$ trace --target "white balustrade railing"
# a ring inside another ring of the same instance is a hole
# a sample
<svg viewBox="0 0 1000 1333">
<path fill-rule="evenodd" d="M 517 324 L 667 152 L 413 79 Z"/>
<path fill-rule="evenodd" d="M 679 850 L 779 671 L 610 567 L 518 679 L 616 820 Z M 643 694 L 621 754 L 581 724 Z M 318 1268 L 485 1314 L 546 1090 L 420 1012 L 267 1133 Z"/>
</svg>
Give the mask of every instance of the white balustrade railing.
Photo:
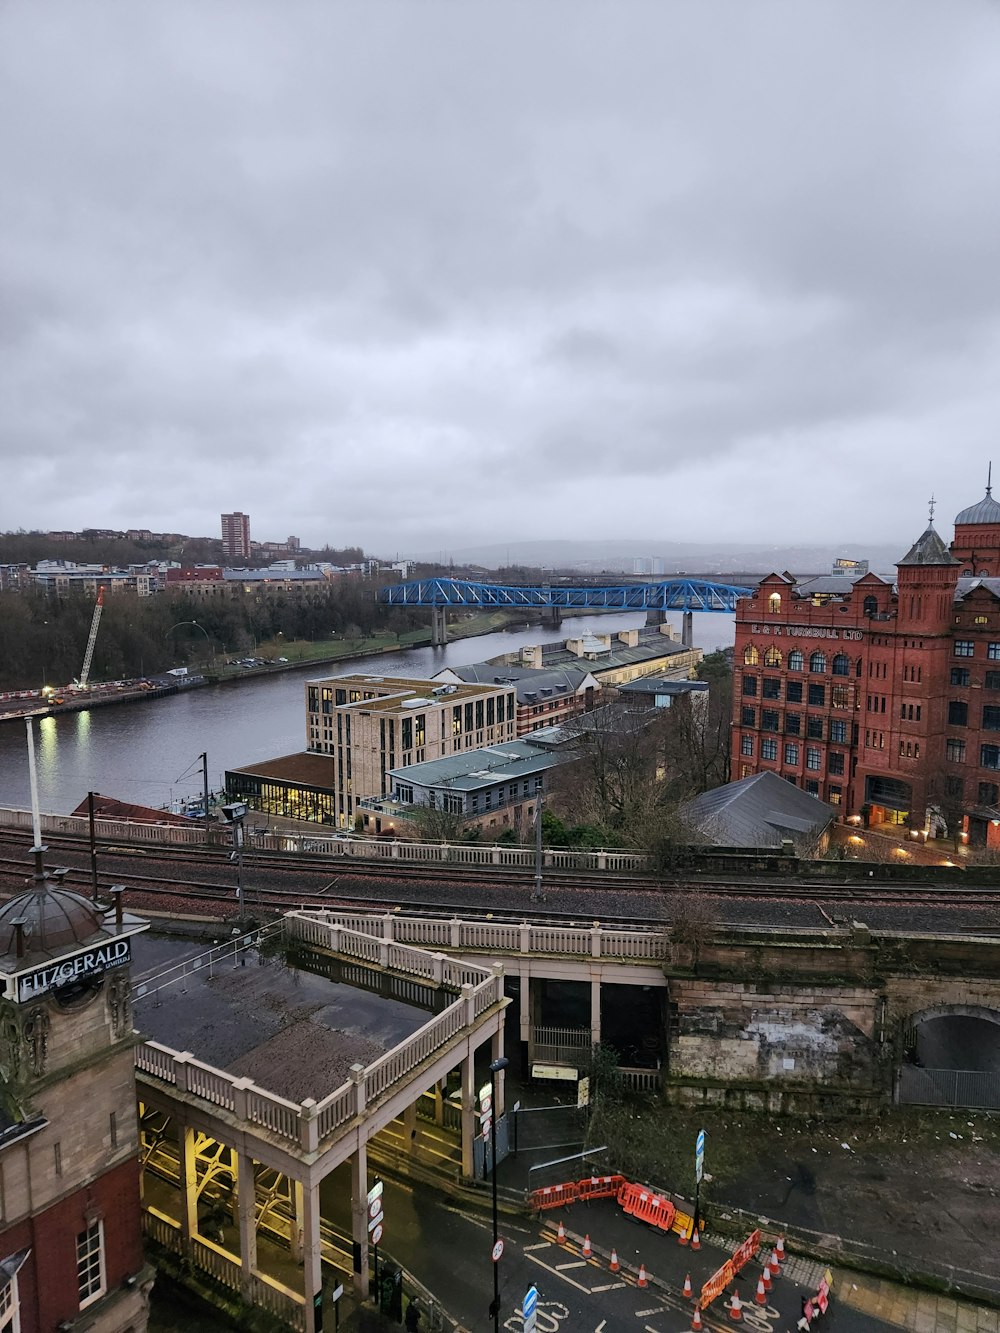
<svg viewBox="0 0 1000 1333">
<path fill-rule="evenodd" d="M 241 1284 L 241 1266 L 239 1261 L 234 1259 L 220 1247 L 200 1237 L 191 1237 L 192 1256 L 196 1267 L 205 1272 L 230 1289 L 239 1292 Z"/>
</svg>

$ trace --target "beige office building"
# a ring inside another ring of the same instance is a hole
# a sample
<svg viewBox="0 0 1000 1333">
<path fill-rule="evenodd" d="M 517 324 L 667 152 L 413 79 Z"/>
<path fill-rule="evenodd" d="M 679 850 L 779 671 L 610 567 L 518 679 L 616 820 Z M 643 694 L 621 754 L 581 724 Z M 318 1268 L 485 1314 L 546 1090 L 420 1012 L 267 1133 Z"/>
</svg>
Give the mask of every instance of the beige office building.
<svg viewBox="0 0 1000 1333">
<path fill-rule="evenodd" d="M 513 741 L 516 734 L 516 691 L 509 685 L 463 684 L 439 684 L 429 681 L 357 674 L 306 682 L 307 748 L 311 755 L 330 756 L 336 823 L 341 827 L 351 827 L 361 799 L 386 797 L 391 789 L 390 770 L 468 750 Z"/>
</svg>

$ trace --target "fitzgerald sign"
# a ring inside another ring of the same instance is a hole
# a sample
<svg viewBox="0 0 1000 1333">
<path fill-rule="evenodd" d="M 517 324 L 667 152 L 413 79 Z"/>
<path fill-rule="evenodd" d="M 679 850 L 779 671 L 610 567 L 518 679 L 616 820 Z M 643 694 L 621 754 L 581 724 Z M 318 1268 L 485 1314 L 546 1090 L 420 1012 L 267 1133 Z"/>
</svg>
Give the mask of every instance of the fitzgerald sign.
<svg viewBox="0 0 1000 1333">
<path fill-rule="evenodd" d="M 21 1004 L 71 983 L 101 976 L 105 971 L 127 965 L 131 960 L 131 947 L 129 938 L 118 938 L 99 946 L 36 968 L 11 978 L 16 985 L 15 999 Z"/>
</svg>

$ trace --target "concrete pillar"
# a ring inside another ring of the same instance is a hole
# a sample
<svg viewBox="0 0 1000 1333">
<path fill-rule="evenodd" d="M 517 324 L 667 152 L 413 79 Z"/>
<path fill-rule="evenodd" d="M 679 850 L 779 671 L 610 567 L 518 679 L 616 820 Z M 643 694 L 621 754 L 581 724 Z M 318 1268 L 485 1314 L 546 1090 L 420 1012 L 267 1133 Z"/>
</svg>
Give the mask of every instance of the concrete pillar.
<svg viewBox="0 0 1000 1333">
<path fill-rule="evenodd" d="M 531 1015 L 530 1000 L 531 982 L 530 973 L 527 966 L 521 966 L 519 970 L 520 983 L 519 988 L 519 1036 L 521 1041 L 527 1043 L 531 1034 Z"/>
<path fill-rule="evenodd" d="M 290 1240 L 290 1250 L 293 1260 L 297 1263 L 303 1263 L 304 1217 L 303 1187 L 300 1181 L 289 1178 L 291 1213 Z"/>
<path fill-rule="evenodd" d="M 241 1266 L 241 1293 L 245 1301 L 252 1304 L 253 1290 L 253 1278 L 257 1265 L 256 1205 L 253 1159 L 242 1152 L 235 1152 L 237 1187 Z"/>
<path fill-rule="evenodd" d="M 320 1217 L 320 1183 L 310 1181 L 302 1184 L 302 1227 L 303 1231 L 302 1258 L 304 1273 L 304 1292 L 307 1320 L 310 1316 L 316 1295 L 322 1292 L 321 1232 Z"/>
<path fill-rule="evenodd" d="M 682 644 L 688 647 L 693 647 L 693 611 L 685 610 L 682 616 L 682 634 L 681 638 Z"/>
<path fill-rule="evenodd" d="M 495 1076 L 495 1087 L 494 1120 L 498 1121 L 504 1113 L 505 1103 L 505 1071 L 500 1071 Z M 504 1056 L 504 1029 L 502 1025 L 491 1039 L 491 1064 Z"/>
<path fill-rule="evenodd" d="M 362 1142 L 351 1160 L 352 1172 L 352 1233 L 355 1249 L 355 1265 L 361 1269 L 354 1274 L 355 1292 L 361 1300 L 369 1295 L 369 1265 L 367 1219 L 367 1196 L 368 1188 L 367 1151 L 366 1143 Z"/>
<path fill-rule="evenodd" d="M 197 1234 L 197 1186 L 194 1147 L 195 1130 L 181 1124 L 179 1136 L 180 1156 L 180 1217 L 183 1247 L 186 1254 L 190 1252 L 190 1242 Z"/>
<path fill-rule="evenodd" d="M 402 1116 L 404 1150 L 411 1154 L 418 1145 L 419 1135 L 419 1125 L 416 1101 L 405 1107 Z"/>
<path fill-rule="evenodd" d="M 601 1040 L 601 982 L 599 977 L 592 977 L 591 984 L 591 1045 L 598 1045 Z"/>
<path fill-rule="evenodd" d="M 447 632 L 447 608 L 433 606 L 431 610 L 431 642 L 434 647 L 444 646 L 448 643 Z"/>
<path fill-rule="evenodd" d="M 461 1123 L 462 1175 L 470 1180 L 474 1174 L 474 1166 L 473 1143 L 476 1131 L 475 1108 L 475 1072 L 474 1049 L 470 1044 L 467 1055 L 461 1064 Z"/>
<path fill-rule="evenodd" d="M 648 609 L 646 615 L 646 626 L 658 626 L 667 623 L 667 611 L 663 609 Z"/>
</svg>

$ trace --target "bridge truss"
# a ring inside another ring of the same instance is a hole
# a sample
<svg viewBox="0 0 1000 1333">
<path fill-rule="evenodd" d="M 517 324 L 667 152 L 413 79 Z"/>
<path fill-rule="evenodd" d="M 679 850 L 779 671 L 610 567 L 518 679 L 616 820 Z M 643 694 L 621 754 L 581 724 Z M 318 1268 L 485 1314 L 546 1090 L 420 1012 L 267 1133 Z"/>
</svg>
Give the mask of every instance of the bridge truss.
<svg viewBox="0 0 1000 1333">
<path fill-rule="evenodd" d="M 502 585 L 436 577 L 386 586 L 380 592 L 380 599 L 392 605 L 502 609 L 615 610 L 733 613 L 738 599 L 752 596 L 755 588 L 688 579 L 676 579 L 656 582 L 572 587 L 560 584 L 541 586 Z"/>
</svg>

